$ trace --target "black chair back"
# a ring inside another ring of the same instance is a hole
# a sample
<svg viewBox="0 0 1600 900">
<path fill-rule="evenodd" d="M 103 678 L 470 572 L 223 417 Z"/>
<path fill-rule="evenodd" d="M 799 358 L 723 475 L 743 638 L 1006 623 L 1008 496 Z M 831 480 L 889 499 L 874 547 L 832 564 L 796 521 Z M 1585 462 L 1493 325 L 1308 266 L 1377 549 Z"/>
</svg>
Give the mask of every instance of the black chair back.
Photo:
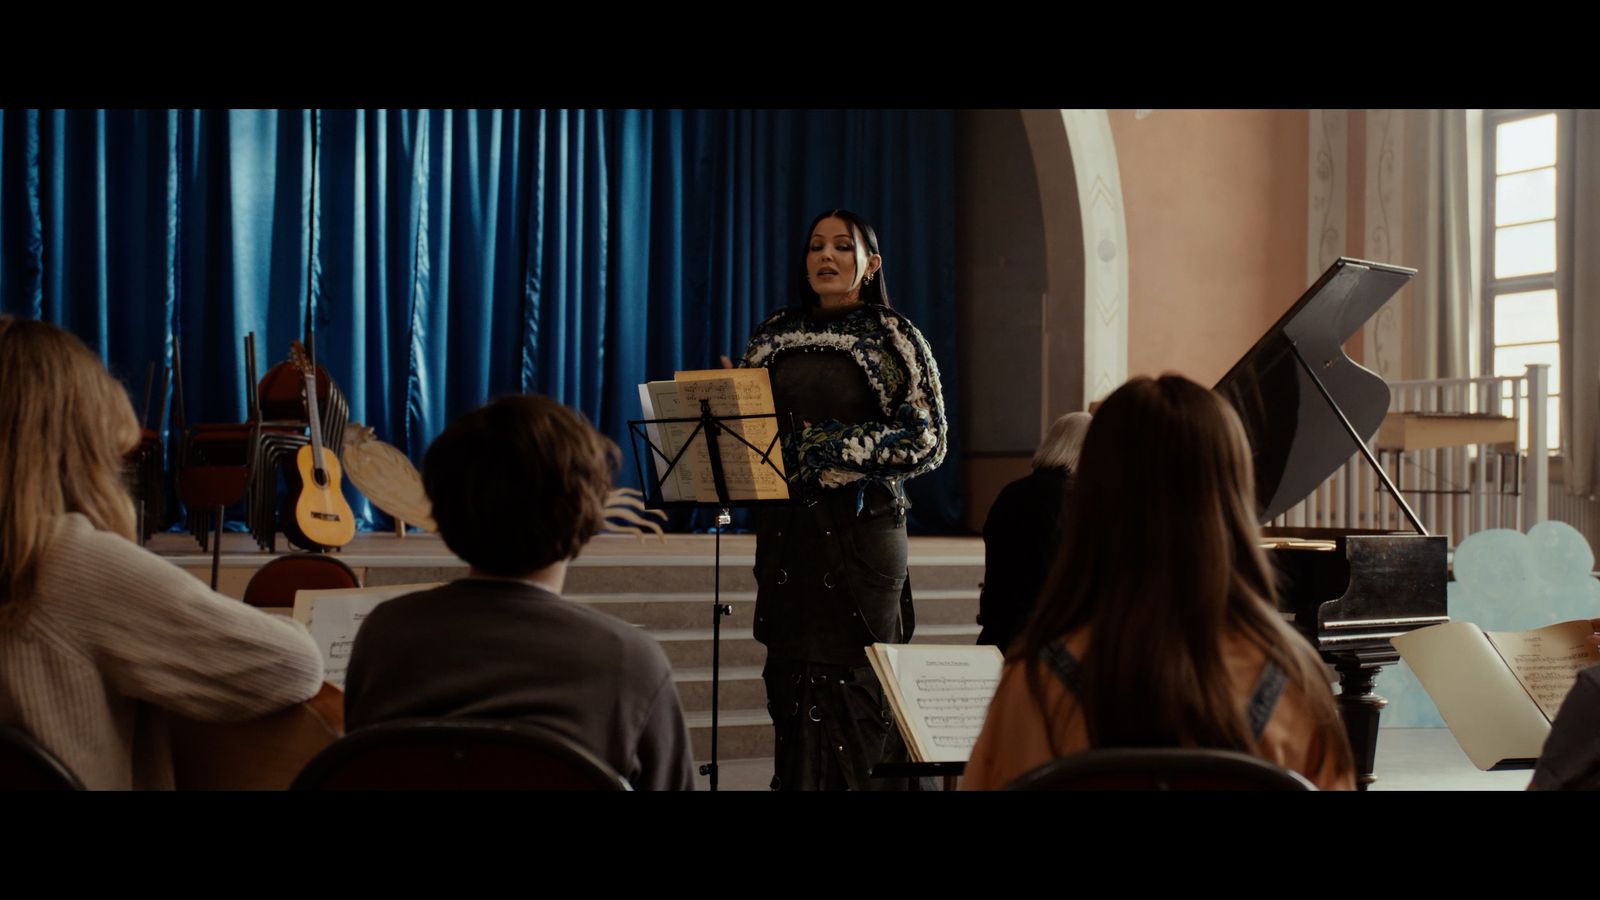
<svg viewBox="0 0 1600 900">
<path fill-rule="evenodd" d="M 1007 790 L 1038 791 L 1145 790 L 1305 791 L 1317 788 L 1298 773 L 1280 767 L 1258 757 L 1234 751 L 1194 748 L 1107 748 L 1087 751 L 1052 761 L 1026 773 L 1007 786 Z"/>
<path fill-rule="evenodd" d="M 547 728 L 520 722 L 449 719 L 397 721 L 356 730 L 327 748 L 308 764 L 292 785 L 292 790 L 453 790 L 630 791 L 630 784 L 591 752 Z"/>
</svg>

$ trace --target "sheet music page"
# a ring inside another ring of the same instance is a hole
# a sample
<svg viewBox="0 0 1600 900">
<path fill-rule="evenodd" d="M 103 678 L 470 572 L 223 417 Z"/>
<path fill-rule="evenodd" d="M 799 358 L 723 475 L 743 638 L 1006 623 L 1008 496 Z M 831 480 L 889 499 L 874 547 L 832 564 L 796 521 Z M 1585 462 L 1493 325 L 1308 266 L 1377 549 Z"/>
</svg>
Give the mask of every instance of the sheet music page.
<svg viewBox="0 0 1600 900">
<path fill-rule="evenodd" d="M 1392 639 L 1392 644 L 1417 676 L 1464 752 L 1478 769 L 1487 770 L 1505 760 L 1537 759 L 1549 730 L 1549 722 L 1479 627 L 1468 622 L 1449 622 L 1413 631 Z"/>
<path fill-rule="evenodd" d="M 906 715 L 906 703 L 901 693 L 888 652 L 891 645 L 879 643 L 868 646 L 866 650 L 869 662 L 884 691 L 898 730 L 906 744 L 909 762 L 924 762 L 926 751 L 918 742 L 917 737 Z"/>
<path fill-rule="evenodd" d="M 702 473 L 697 473 L 697 467 L 708 466 L 703 443 L 696 434 L 695 445 L 685 452 L 670 475 L 678 499 L 713 503 L 717 499 L 708 468 Z M 698 403 L 690 403 L 680 394 L 680 387 L 675 381 L 654 381 L 645 385 L 657 417 L 662 419 L 673 418 L 698 417 L 700 413 Z M 666 453 L 669 464 L 696 429 L 694 421 L 659 425 L 661 438 L 657 445 Z M 699 486 L 702 474 L 706 487 Z"/>
<path fill-rule="evenodd" d="M 1592 627 L 1589 619 L 1570 621 L 1523 632 L 1485 632 L 1486 636 L 1549 721 L 1553 720 L 1581 670 L 1600 662 L 1600 653 L 1591 641 Z"/>
<path fill-rule="evenodd" d="M 997 647 L 986 645 L 905 645 L 875 644 L 872 648 L 892 674 L 892 683 L 886 683 L 892 702 L 897 703 L 897 719 L 903 713 L 902 728 L 909 726 L 907 741 L 915 746 L 919 762 L 965 762 L 980 732 L 989 705 L 999 681 L 1004 659 Z"/>
<path fill-rule="evenodd" d="M 776 442 L 778 428 L 776 418 L 732 420 L 724 426 L 761 451 L 771 448 L 769 467 L 759 453 L 729 434 L 719 435 L 719 449 L 730 499 L 785 499 L 789 496 L 783 470 L 781 448 Z M 682 371 L 674 374 L 686 406 L 697 410 L 699 399 L 707 399 L 713 415 L 726 416 L 773 414 L 774 407 L 768 370 L 762 368 Z M 692 453 L 706 456 L 704 449 L 691 449 Z M 713 481 L 711 499 L 716 499 Z M 709 480 L 709 458 L 705 461 Z"/>
<path fill-rule="evenodd" d="M 440 583 L 389 585 L 367 588 L 296 591 L 293 618 L 307 627 L 322 654 L 325 668 L 324 680 L 343 690 L 351 651 L 361 623 L 379 604 L 393 598 L 438 587 Z"/>
<path fill-rule="evenodd" d="M 656 452 L 647 447 L 642 450 L 647 454 L 652 464 L 655 479 L 660 482 L 661 498 L 665 503 L 685 499 L 680 494 L 677 477 L 667 477 L 669 460 L 663 458 Z M 641 408 L 641 418 L 647 420 L 660 418 L 653 402 L 648 384 L 639 384 L 638 389 Z M 666 452 L 661 426 L 648 423 L 645 427 L 648 441 L 655 447 Z"/>
</svg>

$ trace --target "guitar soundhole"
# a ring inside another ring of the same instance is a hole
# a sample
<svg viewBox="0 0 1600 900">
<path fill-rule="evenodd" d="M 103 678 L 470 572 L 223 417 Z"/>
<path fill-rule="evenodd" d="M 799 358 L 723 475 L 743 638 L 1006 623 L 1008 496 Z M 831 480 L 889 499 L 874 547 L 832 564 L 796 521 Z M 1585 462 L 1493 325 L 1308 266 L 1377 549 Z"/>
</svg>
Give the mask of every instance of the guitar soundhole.
<svg viewBox="0 0 1600 900">
<path fill-rule="evenodd" d="M 329 480 L 325 471 L 320 468 L 313 470 L 313 480 L 318 488 L 325 488 L 328 486 Z"/>
</svg>

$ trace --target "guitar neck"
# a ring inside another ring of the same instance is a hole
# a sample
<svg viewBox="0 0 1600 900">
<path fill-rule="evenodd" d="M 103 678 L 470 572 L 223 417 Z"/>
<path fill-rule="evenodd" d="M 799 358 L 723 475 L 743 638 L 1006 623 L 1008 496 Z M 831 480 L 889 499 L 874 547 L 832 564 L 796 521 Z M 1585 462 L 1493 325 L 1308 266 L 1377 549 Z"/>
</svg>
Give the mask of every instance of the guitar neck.
<svg viewBox="0 0 1600 900">
<path fill-rule="evenodd" d="M 308 422 L 313 450 L 313 463 L 317 473 L 322 474 L 323 447 L 320 432 L 320 413 L 318 405 L 316 384 L 314 374 L 307 373 L 305 377 L 305 385 L 307 397 Z"/>
</svg>

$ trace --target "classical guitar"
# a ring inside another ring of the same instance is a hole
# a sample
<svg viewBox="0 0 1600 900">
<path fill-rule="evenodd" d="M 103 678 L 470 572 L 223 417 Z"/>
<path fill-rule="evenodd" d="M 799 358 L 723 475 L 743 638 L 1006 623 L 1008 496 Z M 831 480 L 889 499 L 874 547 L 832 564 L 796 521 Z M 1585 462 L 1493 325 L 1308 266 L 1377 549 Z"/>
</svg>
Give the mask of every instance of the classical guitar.
<svg viewBox="0 0 1600 900">
<path fill-rule="evenodd" d="M 299 449 L 295 461 L 299 484 L 290 486 L 292 495 L 297 487 L 298 494 L 294 499 L 294 524 L 312 551 L 342 546 L 350 542 L 355 534 L 354 513 L 343 495 L 341 465 L 335 453 L 323 446 L 317 394 L 315 366 L 298 341 L 291 343 L 290 361 L 303 373 L 311 443 Z M 292 529 L 284 531 L 292 536 Z"/>
<path fill-rule="evenodd" d="M 169 725 L 176 787 L 181 790 L 285 790 L 310 760 L 344 734 L 343 692 L 326 682 L 317 695 L 307 701 L 257 719 L 231 723 L 203 723 L 171 715 Z"/>
</svg>

